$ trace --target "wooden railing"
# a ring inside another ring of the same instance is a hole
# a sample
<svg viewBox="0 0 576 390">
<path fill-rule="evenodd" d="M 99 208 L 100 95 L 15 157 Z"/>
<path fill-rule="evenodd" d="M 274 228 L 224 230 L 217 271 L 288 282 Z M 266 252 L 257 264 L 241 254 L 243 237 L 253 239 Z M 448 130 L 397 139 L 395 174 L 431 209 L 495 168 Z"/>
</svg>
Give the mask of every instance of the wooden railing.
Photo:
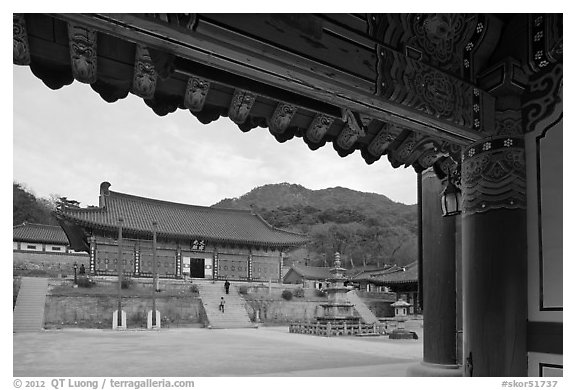
<svg viewBox="0 0 576 390">
<path fill-rule="evenodd" d="M 289 332 L 292 333 L 311 334 L 329 337 L 334 336 L 344 336 L 362 334 L 381 334 L 384 329 L 375 324 L 353 323 L 335 323 L 327 322 L 329 323 L 311 322 L 295 322 L 289 324 Z"/>
</svg>

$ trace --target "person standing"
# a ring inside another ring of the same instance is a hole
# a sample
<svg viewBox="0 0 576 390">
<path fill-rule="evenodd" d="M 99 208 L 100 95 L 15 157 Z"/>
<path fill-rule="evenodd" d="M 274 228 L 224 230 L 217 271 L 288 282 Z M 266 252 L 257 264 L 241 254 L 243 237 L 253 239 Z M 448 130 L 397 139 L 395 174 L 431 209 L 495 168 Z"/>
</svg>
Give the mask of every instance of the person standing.
<svg viewBox="0 0 576 390">
<path fill-rule="evenodd" d="M 223 297 L 221 297 L 220 306 L 219 304 L 219 309 L 223 314 L 224 312 L 224 308 L 225 302 Z"/>
<path fill-rule="evenodd" d="M 228 280 L 226 278 L 225 284 L 224 282 L 225 292 L 226 294 L 230 294 L 229 293 L 230 284 Z"/>
</svg>

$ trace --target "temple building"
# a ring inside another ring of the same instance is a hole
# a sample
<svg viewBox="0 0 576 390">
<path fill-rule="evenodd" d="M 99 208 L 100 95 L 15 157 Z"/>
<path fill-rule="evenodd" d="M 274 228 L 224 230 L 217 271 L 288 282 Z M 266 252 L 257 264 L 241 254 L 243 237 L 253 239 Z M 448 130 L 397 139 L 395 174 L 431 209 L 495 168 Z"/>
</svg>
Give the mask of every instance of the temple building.
<svg viewBox="0 0 576 390">
<path fill-rule="evenodd" d="M 100 187 L 99 206 L 83 208 L 64 206 L 57 211 L 57 217 L 71 244 L 72 248 L 88 252 L 90 256 L 89 272 L 94 275 L 118 275 L 119 230 L 122 229 L 121 244 L 123 275 L 137 277 L 153 277 L 153 222 L 156 222 L 158 276 L 165 278 L 181 278 L 185 277 L 253 281 L 280 281 L 284 252 L 307 242 L 307 236 L 274 228 L 259 216 L 248 210 L 222 209 L 182 204 L 130 195 L 109 190 L 110 183 L 104 181 Z"/>
</svg>

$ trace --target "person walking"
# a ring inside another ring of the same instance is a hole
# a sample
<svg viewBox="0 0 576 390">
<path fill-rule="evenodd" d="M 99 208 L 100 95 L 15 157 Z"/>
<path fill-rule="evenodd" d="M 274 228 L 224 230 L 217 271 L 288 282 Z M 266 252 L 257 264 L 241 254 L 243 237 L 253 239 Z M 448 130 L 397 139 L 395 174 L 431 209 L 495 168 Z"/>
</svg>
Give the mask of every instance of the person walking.
<svg viewBox="0 0 576 390">
<path fill-rule="evenodd" d="M 221 297 L 221 300 L 219 305 L 219 309 L 223 314 L 224 312 L 224 308 L 225 302 L 223 297 Z"/>
<path fill-rule="evenodd" d="M 224 282 L 225 292 L 226 294 L 230 294 L 229 293 L 230 284 L 228 280 L 226 278 L 225 284 Z"/>
</svg>

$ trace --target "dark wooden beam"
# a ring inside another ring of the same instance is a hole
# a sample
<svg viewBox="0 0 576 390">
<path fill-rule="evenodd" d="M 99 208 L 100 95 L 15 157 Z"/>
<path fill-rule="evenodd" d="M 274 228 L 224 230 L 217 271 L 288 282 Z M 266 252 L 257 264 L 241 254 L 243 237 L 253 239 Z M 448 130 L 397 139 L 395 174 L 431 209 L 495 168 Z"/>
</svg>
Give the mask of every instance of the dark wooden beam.
<svg viewBox="0 0 576 390">
<path fill-rule="evenodd" d="M 208 66 L 226 71 L 333 105 L 369 115 L 380 120 L 397 124 L 429 135 L 460 144 L 465 144 L 480 138 L 479 134 L 465 127 L 441 120 L 412 108 L 393 103 L 374 94 L 374 84 L 366 80 L 366 76 L 359 77 L 346 71 L 316 61 L 312 58 L 290 52 L 245 35 L 202 20 L 201 16 L 195 31 L 176 27 L 140 15 L 122 14 L 56 14 L 55 17 L 84 24 L 99 31 L 160 50 L 164 50 L 183 58 L 193 60 Z M 364 53 L 358 50 L 357 55 L 364 54 L 368 63 L 375 61 L 375 56 L 364 49 Z"/>
</svg>

